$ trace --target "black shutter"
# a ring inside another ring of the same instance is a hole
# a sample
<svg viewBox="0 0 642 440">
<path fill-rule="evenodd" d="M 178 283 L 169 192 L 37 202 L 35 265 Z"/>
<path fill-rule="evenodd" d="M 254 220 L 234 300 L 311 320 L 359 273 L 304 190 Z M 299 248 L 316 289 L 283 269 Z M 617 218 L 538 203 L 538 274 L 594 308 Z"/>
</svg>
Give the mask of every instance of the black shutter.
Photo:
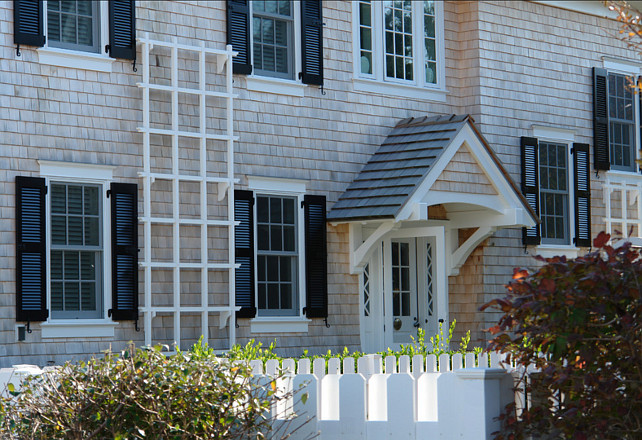
<svg viewBox="0 0 642 440">
<path fill-rule="evenodd" d="M 237 56 L 233 58 L 233 73 L 244 74 L 250 74 L 252 71 L 252 66 L 250 58 L 249 10 L 249 0 L 227 0 L 227 44 L 233 45 L 233 50 L 238 52 Z"/>
<path fill-rule="evenodd" d="M 45 211 L 45 196 L 46 192 L 45 179 L 39 178 L 17 176 L 16 182 L 16 321 L 43 321 L 47 319 L 48 313 L 46 306 L 46 268 Z"/>
<path fill-rule="evenodd" d="M 135 0 L 109 0 L 109 57 L 133 60 L 136 60 L 136 43 Z"/>
<path fill-rule="evenodd" d="M 591 247 L 591 227 L 590 204 L 590 173 L 589 144 L 574 143 L 573 145 L 574 167 L 575 216 L 575 228 L 576 232 L 574 240 L 574 245 L 582 247 Z"/>
<path fill-rule="evenodd" d="M 112 307 L 109 313 L 113 320 L 138 320 L 138 314 L 138 189 L 136 184 L 118 183 L 111 183 L 110 188 L 111 209 L 112 273 Z"/>
<path fill-rule="evenodd" d="M 244 191 L 238 190 L 234 192 L 234 220 L 240 222 L 235 228 L 235 263 L 241 265 L 235 271 L 235 305 L 242 307 L 237 313 L 237 318 L 253 318 L 256 314 L 255 299 L 254 266 L 254 218 L 253 211 L 254 199 L 252 191 Z"/>
<path fill-rule="evenodd" d="M 43 0 L 14 0 L 14 43 L 20 45 L 20 44 L 36 46 L 40 47 L 44 45 L 45 39 L 43 28 Z"/>
<path fill-rule="evenodd" d="M 604 69 L 593 67 L 594 118 L 594 166 L 596 170 L 610 170 L 609 127 L 608 92 L 608 72 Z"/>
<path fill-rule="evenodd" d="M 321 0 L 305 0 L 301 2 L 302 27 L 302 71 L 301 76 L 302 82 L 306 84 L 323 85 L 323 34 L 322 11 L 322 4 Z"/>
<path fill-rule="evenodd" d="M 305 195 L 304 202 L 306 281 L 306 304 L 305 313 L 308 318 L 321 317 L 328 317 L 327 259 L 326 220 L 326 196 L 319 196 Z"/>
<path fill-rule="evenodd" d="M 539 176 L 538 153 L 538 139 L 529 137 L 521 137 L 521 172 L 522 192 L 531 208 L 539 215 Z M 529 228 L 522 228 L 522 243 L 525 245 L 538 245 L 541 241 L 540 225 L 538 224 Z"/>
</svg>

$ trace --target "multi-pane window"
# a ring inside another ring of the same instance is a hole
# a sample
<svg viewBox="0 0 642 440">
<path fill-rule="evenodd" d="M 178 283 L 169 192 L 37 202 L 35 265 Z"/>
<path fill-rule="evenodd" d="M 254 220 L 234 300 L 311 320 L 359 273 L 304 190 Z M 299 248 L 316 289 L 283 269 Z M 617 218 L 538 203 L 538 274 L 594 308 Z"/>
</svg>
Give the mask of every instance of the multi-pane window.
<svg viewBox="0 0 642 440">
<path fill-rule="evenodd" d="M 610 132 L 610 141 L 609 139 L 611 167 L 614 169 L 625 170 L 633 170 L 635 161 L 634 109 L 633 90 L 630 77 L 623 75 L 610 73 L 608 76 L 608 88 Z"/>
<path fill-rule="evenodd" d="M 569 244 L 569 222 L 568 157 L 568 146 L 564 144 L 540 142 L 539 147 L 540 207 L 541 235 L 543 244 Z"/>
<path fill-rule="evenodd" d="M 253 64 L 257 74 L 285 78 L 293 78 L 293 30 L 294 20 L 292 3 L 287 0 L 255 0 L 251 2 L 252 10 L 253 60 Z"/>
<path fill-rule="evenodd" d="M 266 196 L 257 196 L 256 222 L 257 226 L 257 261 L 258 303 L 259 315 L 298 315 L 297 270 L 298 260 L 296 199 L 292 197 Z"/>
<path fill-rule="evenodd" d="M 397 1 L 390 0 L 385 2 L 384 7 L 385 39 L 385 55 L 386 77 L 400 79 L 413 80 L 414 67 L 413 66 L 414 59 L 413 52 L 413 23 L 412 4 L 411 0 Z"/>
<path fill-rule="evenodd" d="M 47 38 L 49 46 L 76 50 L 80 50 L 92 52 L 99 52 L 99 38 L 98 34 L 99 28 L 99 10 L 97 2 L 93 1 L 59 0 L 47 0 Z"/>
<path fill-rule="evenodd" d="M 423 86 L 431 86 L 440 85 L 440 58 L 442 51 L 443 38 L 440 37 L 438 2 L 432 1 L 392 0 L 380 1 L 360 0 L 355 9 L 357 23 L 354 28 L 359 34 L 355 41 L 358 46 L 354 52 L 358 55 L 359 75 L 367 78 Z"/>
<path fill-rule="evenodd" d="M 410 303 L 411 299 L 410 276 L 410 247 L 408 243 L 402 242 L 392 242 L 392 288 L 393 316 L 410 316 L 410 311 L 411 307 Z"/>
<path fill-rule="evenodd" d="M 103 257 L 101 225 L 100 186 L 64 183 L 52 183 L 50 188 L 51 236 L 50 280 L 52 318 L 98 318 L 102 316 L 101 292 L 102 278 L 101 270 Z"/>
</svg>

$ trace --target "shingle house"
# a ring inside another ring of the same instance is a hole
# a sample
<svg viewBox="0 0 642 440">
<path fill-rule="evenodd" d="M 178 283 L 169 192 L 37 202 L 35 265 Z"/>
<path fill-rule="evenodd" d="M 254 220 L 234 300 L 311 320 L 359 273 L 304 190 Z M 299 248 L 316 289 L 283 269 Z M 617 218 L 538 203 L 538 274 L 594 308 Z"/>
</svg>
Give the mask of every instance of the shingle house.
<svg viewBox="0 0 642 440">
<path fill-rule="evenodd" d="M 457 321 L 457 333 L 471 329 L 473 344 L 484 344 L 486 329 L 497 317 L 478 308 L 501 293 L 515 266 L 534 266 L 533 254 L 575 256 L 587 250 L 601 229 L 638 241 L 642 235 L 641 176 L 635 161 L 640 152 L 642 104 L 630 86 L 642 74 L 640 56 L 617 38 L 618 24 L 601 2 L 589 1 L 250 1 L 65 1 L 3 0 L 0 9 L 0 367 L 18 363 L 57 363 L 128 343 L 191 346 L 202 334 L 210 345 L 223 351 L 235 342 L 277 340 L 277 349 L 286 355 L 348 348 L 372 351 L 407 342 L 419 326 L 434 334 L 440 322 Z"/>
</svg>

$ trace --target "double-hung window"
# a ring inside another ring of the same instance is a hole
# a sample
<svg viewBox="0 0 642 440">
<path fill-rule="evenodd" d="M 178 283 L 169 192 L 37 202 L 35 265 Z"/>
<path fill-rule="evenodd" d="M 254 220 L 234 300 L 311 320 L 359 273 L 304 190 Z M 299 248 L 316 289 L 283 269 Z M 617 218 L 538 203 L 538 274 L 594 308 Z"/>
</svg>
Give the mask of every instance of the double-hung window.
<svg viewBox="0 0 642 440">
<path fill-rule="evenodd" d="M 624 65 L 622 70 L 610 70 L 597 68 L 593 68 L 594 104 L 594 165 L 596 170 L 611 170 L 635 172 L 639 169 L 636 163 L 637 154 L 640 148 L 640 106 L 638 94 L 634 88 L 640 68 Z"/>
<path fill-rule="evenodd" d="M 14 0 L 14 43 L 18 45 L 18 55 L 21 45 L 42 47 L 38 50 L 39 62 L 65 67 L 72 67 L 111 72 L 111 58 L 136 60 L 135 1 L 131 0 L 81 0 L 45 0 L 41 1 L 29 0 Z"/>
<path fill-rule="evenodd" d="M 443 2 L 433 1 L 389 0 L 381 1 L 361 0 L 353 3 L 355 58 L 355 74 L 358 79 L 371 80 L 385 83 L 419 87 L 435 90 L 444 90 L 444 60 L 443 17 Z"/>
<path fill-rule="evenodd" d="M 589 247 L 591 243 L 589 145 L 574 142 L 574 133 L 566 130 L 535 127 L 533 133 L 539 137 L 521 137 L 521 173 L 522 191 L 529 205 L 540 218 L 541 224 L 528 228 L 523 228 L 523 245 L 543 245 L 551 247 Z"/>
<path fill-rule="evenodd" d="M 307 331 L 307 318 L 328 317 L 327 285 L 326 204 L 325 196 L 307 195 L 305 182 L 292 180 L 249 177 L 249 190 L 235 190 L 235 221 L 239 222 L 235 229 L 235 261 L 238 266 L 235 272 L 236 305 L 240 307 L 237 318 L 256 318 L 251 321 L 251 331 L 290 332 Z"/>
<path fill-rule="evenodd" d="M 103 248 L 102 187 L 97 185 L 56 182 L 50 183 L 50 268 L 51 315 L 52 319 L 67 318 L 75 319 L 82 318 L 102 318 Z"/>
<path fill-rule="evenodd" d="M 138 320 L 138 270 L 137 185 L 112 182 L 113 167 L 44 161 L 40 161 L 40 177 L 20 176 L 16 178 L 16 320 L 28 324 L 41 321 L 42 338 L 75 336 L 79 330 L 85 336 L 114 336 L 114 324 L 107 320 Z"/>
<path fill-rule="evenodd" d="M 247 89 L 277 93 L 293 94 L 303 96 L 302 84 L 323 85 L 323 21 L 322 16 L 323 4 L 322 0 L 227 0 L 227 41 L 238 54 L 233 61 L 233 71 L 237 74 L 251 75 L 246 79 Z"/>
</svg>

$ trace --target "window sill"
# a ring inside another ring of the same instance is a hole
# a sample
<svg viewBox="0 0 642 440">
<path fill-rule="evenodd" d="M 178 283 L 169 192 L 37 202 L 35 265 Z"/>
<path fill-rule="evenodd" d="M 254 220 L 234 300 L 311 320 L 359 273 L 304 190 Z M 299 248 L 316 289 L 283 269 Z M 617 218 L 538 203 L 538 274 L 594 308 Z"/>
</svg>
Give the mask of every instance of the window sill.
<svg viewBox="0 0 642 440">
<path fill-rule="evenodd" d="M 255 318 L 250 321 L 250 333 L 308 333 L 308 325 L 311 320 L 303 317 L 258 317 L 260 318 Z"/>
<path fill-rule="evenodd" d="M 293 96 L 300 97 L 304 97 L 304 91 L 307 86 L 292 80 L 287 80 L 275 78 L 254 76 L 246 76 L 246 86 L 248 91 L 254 91 Z"/>
<path fill-rule="evenodd" d="M 372 93 L 391 95 L 398 97 L 402 97 L 429 100 L 439 102 L 445 102 L 448 91 L 441 89 L 426 88 L 410 85 L 391 83 L 368 79 L 358 78 L 353 78 L 353 82 L 354 90 Z"/>
<path fill-rule="evenodd" d="M 47 64 L 55 66 L 81 69 L 112 73 L 112 64 L 114 60 L 106 55 L 47 47 L 37 49 L 39 62 L 42 64 Z"/>
<path fill-rule="evenodd" d="M 561 245 L 541 245 L 536 247 L 535 253 L 545 258 L 551 258 L 557 256 L 565 256 L 568 258 L 577 258 L 580 250 L 581 249 L 574 246 L 568 245 L 567 246 Z"/>
<path fill-rule="evenodd" d="M 54 320 L 40 325 L 42 334 L 41 338 L 76 338 L 81 337 L 85 338 L 100 337 L 109 337 L 113 338 L 115 333 L 115 327 L 119 324 L 110 320 Z"/>
<path fill-rule="evenodd" d="M 642 181 L 642 174 L 632 171 L 613 170 L 609 170 L 605 173 L 608 178 L 620 179 L 632 181 Z"/>
</svg>

